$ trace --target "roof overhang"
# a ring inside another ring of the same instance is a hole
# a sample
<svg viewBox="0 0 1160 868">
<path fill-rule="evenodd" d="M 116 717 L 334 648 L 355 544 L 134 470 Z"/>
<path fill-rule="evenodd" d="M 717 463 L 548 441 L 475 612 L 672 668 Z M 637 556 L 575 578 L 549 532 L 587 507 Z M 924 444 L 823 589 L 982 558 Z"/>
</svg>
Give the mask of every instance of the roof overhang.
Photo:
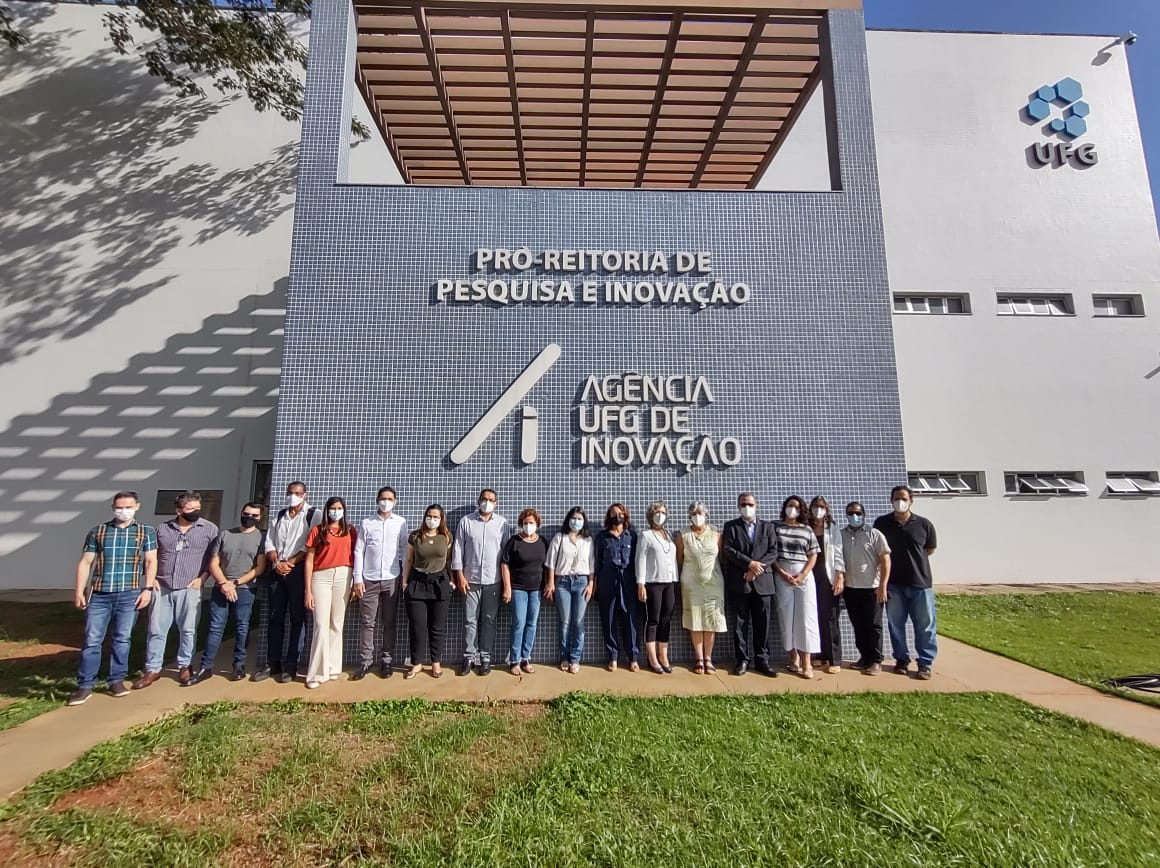
<svg viewBox="0 0 1160 868">
<path fill-rule="evenodd" d="M 356 81 L 407 183 L 453 185 L 752 189 L 820 79 L 820 29 L 828 9 L 861 9 L 861 0 L 775 0 L 771 2 L 556 2 L 499 3 L 491 2 L 397 3 L 354 0 L 357 34 Z"/>
</svg>

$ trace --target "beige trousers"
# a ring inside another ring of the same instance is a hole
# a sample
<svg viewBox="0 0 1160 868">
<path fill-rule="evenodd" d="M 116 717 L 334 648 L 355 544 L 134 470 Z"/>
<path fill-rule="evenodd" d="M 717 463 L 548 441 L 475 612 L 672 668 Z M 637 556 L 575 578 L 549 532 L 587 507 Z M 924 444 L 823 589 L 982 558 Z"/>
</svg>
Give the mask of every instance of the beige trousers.
<svg viewBox="0 0 1160 868">
<path fill-rule="evenodd" d="M 352 583 L 352 569 L 346 566 L 314 571 L 311 580 L 311 591 L 314 600 L 312 640 L 306 677 L 307 681 L 325 682 L 331 677 L 341 674 L 343 661 L 343 635 L 347 605 Z"/>
</svg>

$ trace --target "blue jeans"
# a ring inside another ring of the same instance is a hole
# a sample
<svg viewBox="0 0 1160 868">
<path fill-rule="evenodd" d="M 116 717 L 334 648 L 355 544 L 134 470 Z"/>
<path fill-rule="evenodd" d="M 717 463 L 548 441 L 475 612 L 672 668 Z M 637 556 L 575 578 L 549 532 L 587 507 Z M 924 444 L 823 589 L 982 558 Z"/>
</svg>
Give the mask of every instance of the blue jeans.
<svg viewBox="0 0 1160 868">
<path fill-rule="evenodd" d="M 233 658 L 233 668 L 244 668 L 247 658 L 247 642 L 252 610 L 255 597 L 251 582 L 237 587 L 237 603 L 231 603 L 225 596 L 217 584 L 213 589 L 210 602 L 210 625 L 201 662 L 201 669 L 212 669 L 219 649 L 231 609 L 235 617 L 235 644 Z"/>
<path fill-rule="evenodd" d="M 100 667 L 104 640 L 111 621 L 113 629 L 109 682 L 124 681 L 127 676 L 131 632 L 137 617 L 136 602 L 140 590 L 128 590 L 117 592 L 93 591 L 86 610 L 84 643 L 77 672 L 78 689 L 93 688 Z"/>
<path fill-rule="evenodd" d="M 912 621 L 919 668 L 930 668 L 937 654 L 936 618 L 933 589 L 893 585 L 888 586 L 888 597 L 886 608 L 890 638 L 895 659 L 898 664 L 908 664 L 910 659 L 905 630 L 907 617 Z"/>
<path fill-rule="evenodd" d="M 584 593 L 588 585 L 588 577 L 583 575 L 556 576 L 555 591 L 554 595 L 559 617 L 560 641 L 560 661 L 570 663 L 580 663 L 584 642 L 584 620 L 588 602 Z"/>
<path fill-rule="evenodd" d="M 536 632 L 540 607 L 540 592 L 513 589 L 511 602 L 513 631 L 509 662 L 513 665 L 530 659 Z"/>
<path fill-rule="evenodd" d="M 161 672 L 168 634 L 176 623 L 179 640 L 177 654 L 177 667 L 191 666 L 196 636 L 197 621 L 201 604 L 201 588 L 189 588 L 174 590 L 162 586 L 151 595 L 153 599 L 150 610 L 145 672 Z"/>
</svg>

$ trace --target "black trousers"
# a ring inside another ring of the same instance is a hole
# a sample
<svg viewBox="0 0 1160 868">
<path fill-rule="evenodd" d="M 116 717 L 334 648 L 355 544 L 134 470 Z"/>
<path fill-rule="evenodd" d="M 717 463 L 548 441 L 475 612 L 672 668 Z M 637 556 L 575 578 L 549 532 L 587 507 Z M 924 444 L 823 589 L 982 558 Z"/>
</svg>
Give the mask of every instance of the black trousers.
<svg viewBox="0 0 1160 868">
<path fill-rule="evenodd" d="M 275 674 L 283 671 L 296 674 L 303 643 L 305 619 L 305 563 L 299 563 L 284 577 L 274 573 L 269 585 L 268 599 L 269 603 L 268 642 L 267 663 Z M 286 641 L 286 621 L 289 614 L 289 637 Z"/>
<path fill-rule="evenodd" d="M 671 622 L 676 600 L 676 584 L 668 582 L 662 583 L 645 583 L 646 593 L 646 611 L 645 642 L 669 643 Z"/>
<path fill-rule="evenodd" d="M 769 630 L 774 603 L 774 595 L 750 594 L 730 594 L 731 606 L 735 613 L 733 634 L 736 662 L 749 664 L 755 660 L 759 665 L 770 666 Z M 751 625 L 753 634 L 753 654 L 750 653 L 749 634 Z"/>
<path fill-rule="evenodd" d="M 832 664 L 841 666 L 843 660 L 839 619 L 842 597 L 834 595 L 832 587 L 824 571 L 820 576 L 816 570 L 814 574 L 820 637 L 821 653 L 815 656 L 828 661 Z"/>
<path fill-rule="evenodd" d="M 868 663 L 881 663 L 883 659 L 882 643 L 883 635 L 883 604 L 877 602 L 875 589 L 851 588 L 847 587 L 842 594 L 854 632 L 856 644 L 861 660 Z"/>
<path fill-rule="evenodd" d="M 442 599 L 415 599 L 407 596 L 404 601 L 409 624 L 410 657 L 412 666 L 419 665 L 423 662 L 423 652 L 425 642 L 430 655 L 430 663 L 442 662 L 443 642 L 443 633 L 447 618 L 450 601 L 450 594 L 445 594 Z"/>
</svg>

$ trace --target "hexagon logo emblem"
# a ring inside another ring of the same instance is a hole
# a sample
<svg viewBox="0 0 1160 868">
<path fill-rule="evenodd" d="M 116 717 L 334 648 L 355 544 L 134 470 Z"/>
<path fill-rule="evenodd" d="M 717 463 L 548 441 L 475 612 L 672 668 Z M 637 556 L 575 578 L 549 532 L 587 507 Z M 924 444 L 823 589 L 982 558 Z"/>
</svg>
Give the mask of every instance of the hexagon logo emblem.
<svg viewBox="0 0 1160 868">
<path fill-rule="evenodd" d="M 1031 121 L 1038 122 L 1048 121 L 1044 129 L 1045 134 L 1057 134 L 1068 140 L 1073 140 L 1087 133 L 1087 118 L 1090 114 L 1090 105 L 1083 100 L 1083 89 L 1080 82 L 1070 77 L 1065 77 L 1053 85 L 1043 85 L 1032 93 L 1023 111 Z M 1060 111 L 1059 116 L 1053 117 L 1057 107 Z"/>
</svg>

